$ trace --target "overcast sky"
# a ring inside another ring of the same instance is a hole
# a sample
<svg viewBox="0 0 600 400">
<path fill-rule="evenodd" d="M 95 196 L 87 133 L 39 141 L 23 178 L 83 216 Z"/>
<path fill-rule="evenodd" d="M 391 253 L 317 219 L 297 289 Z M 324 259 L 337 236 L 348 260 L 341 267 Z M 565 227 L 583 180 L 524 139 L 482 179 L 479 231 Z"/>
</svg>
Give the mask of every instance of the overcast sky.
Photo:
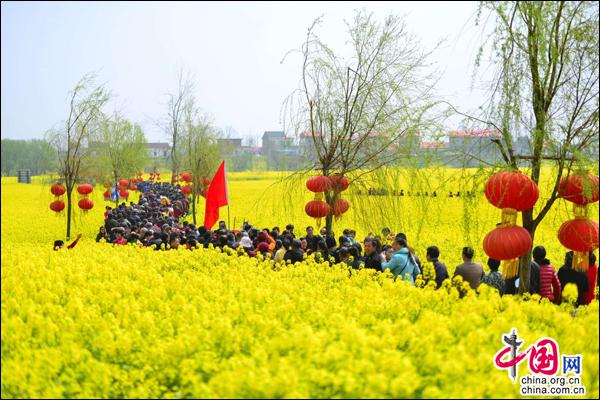
<svg viewBox="0 0 600 400">
<path fill-rule="evenodd" d="M 151 3 L 1 2 L 1 138 L 42 138 L 44 133 L 67 117 L 68 93 L 86 72 L 97 72 L 99 82 L 105 82 L 115 97 L 106 110 L 121 109 L 127 118 L 142 125 L 149 141 L 167 141 L 167 137 L 155 123 L 166 111 L 167 93 L 176 91 L 178 70 L 183 67 L 194 75 L 196 103 L 212 116 L 217 127 L 236 131 L 238 137 L 261 136 L 263 131 L 283 129 L 280 114 L 283 100 L 298 86 L 300 76 L 300 55 L 293 55 L 280 62 L 287 51 L 300 47 L 313 20 L 324 13 L 324 19 L 320 31 L 327 42 L 335 48 L 348 38 L 343 19 L 350 20 L 358 7 L 373 11 L 380 21 L 391 12 L 405 16 L 409 30 L 420 39 L 424 49 L 430 49 L 441 39 L 447 39 L 432 59 L 443 72 L 437 94 L 466 110 L 475 108 L 483 102 L 482 93 L 471 91 L 471 78 L 480 35 L 479 28 L 473 25 L 477 2 L 277 2 Z"/>
</svg>

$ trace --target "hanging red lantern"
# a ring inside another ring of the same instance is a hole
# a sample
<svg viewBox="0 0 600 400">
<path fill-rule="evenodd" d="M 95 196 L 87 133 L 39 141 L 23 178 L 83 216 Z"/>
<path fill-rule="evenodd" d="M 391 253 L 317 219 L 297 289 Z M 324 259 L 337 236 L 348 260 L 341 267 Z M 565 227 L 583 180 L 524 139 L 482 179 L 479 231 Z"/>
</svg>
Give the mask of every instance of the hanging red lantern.
<svg viewBox="0 0 600 400">
<path fill-rule="evenodd" d="M 577 252 L 591 252 L 598 248 L 599 242 L 599 236 L 598 234 L 599 226 L 597 222 L 588 219 L 580 218 L 575 218 L 575 219 L 564 222 L 559 229 L 558 234 L 559 241 L 564 247 Z"/>
<path fill-rule="evenodd" d="M 495 174 L 487 181 L 485 189 L 485 195 L 489 202 L 498 208 L 511 208 L 520 211 L 525 211 L 531 209 L 537 201 L 539 197 L 539 188 L 530 178 L 518 171 L 514 172 L 503 172 Z"/>
<path fill-rule="evenodd" d="M 181 174 L 181 180 L 184 182 L 192 182 L 193 178 L 191 173 L 188 173 L 186 172 Z"/>
<path fill-rule="evenodd" d="M 491 258 L 499 260 L 511 260 L 519 257 L 527 253 L 532 248 L 532 240 L 528 231 L 524 228 L 517 226 L 506 226 L 496 228 L 487 234 L 483 242 L 483 248 L 486 254 Z"/>
<path fill-rule="evenodd" d="M 586 175 L 580 174 L 566 176 L 562 178 L 559 185 L 558 192 L 559 196 L 570 202 L 581 205 L 584 205 L 598 201 L 600 197 L 599 194 L 599 177 L 591 174 Z"/>
<path fill-rule="evenodd" d="M 330 207 L 325 201 L 319 200 L 312 200 L 307 203 L 305 207 L 305 211 L 308 216 L 315 218 L 322 218 L 328 215 L 330 211 Z"/>
<path fill-rule="evenodd" d="M 129 181 L 127 179 L 123 179 L 123 178 L 119 180 L 119 186 L 123 188 L 123 187 L 127 187 L 129 185 Z"/>
<path fill-rule="evenodd" d="M 210 178 L 206 177 L 203 177 L 202 180 L 202 185 L 205 187 L 209 187 L 211 182 Z"/>
<path fill-rule="evenodd" d="M 89 195 L 93 191 L 93 187 L 91 184 L 86 183 L 78 185 L 77 189 L 78 193 L 85 196 L 85 195 Z"/>
<path fill-rule="evenodd" d="M 51 193 L 55 196 L 59 196 L 63 195 L 66 191 L 65 187 L 61 184 L 57 182 L 51 186 Z"/>
<path fill-rule="evenodd" d="M 192 194 L 193 190 L 193 186 L 191 185 L 186 185 L 181 188 L 182 192 L 186 195 L 188 195 Z"/>
<path fill-rule="evenodd" d="M 329 177 L 329 178 L 331 182 L 331 188 L 336 192 L 341 192 L 347 189 L 348 188 L 350 183 L 347 177 L 343 176 L 338 175 L 340 174 L 336 174 Z"/>
<path fill-rule="evenodd" d="M 107 192 L 106 190 L 103 194 L 104 199 L 110 199 L 111 197 L 111 192 L 107 190 Z"/>
<path fill-rule="evenodd" d="M 347 200 L 343 199 L 344 198 L 339 198 L 335 203 L 333 208 L 335 217 L 338 217 L 345 213 L 349 208 L 350 206 Z"/>
<path fill-rule="evenodd" d="M 119 191 L 119 195 L 123 198 L 126 198 L 127 199 L 129 195 L 129 193 L 126 189 L 122 189 Z"/>
<path fill-rule="evenodd" d="M 130 189 L 133 191 L 137 191 L 137 187 L 136 185 L 132 185 L 131 187 L 130 185 Z"/>
<path fill-rule="evenodd" d="M 60 212 L 65 208 L 65 204 L 64 202 L 60 200 L 53 201 L 55 202 L 50 203 L 50 209 L 55 212 Z"/>
<path fill-rule="evenodd" d="M 311 191 L 315 193 L 324 192 L 330 190 L 332 186 L 332 181 L 327 177 L 321 175 L 317 175 L 310 178 L 306 183 L 307 188 Z"/>
<path fill-rule="evenodd" d="M 88 198 L 84 198 L 80 200 L 79 199 L 78 205 L 82 210 L 87 211 L 93 208 L 94 205 L 92 200 Z"/>
</svg>

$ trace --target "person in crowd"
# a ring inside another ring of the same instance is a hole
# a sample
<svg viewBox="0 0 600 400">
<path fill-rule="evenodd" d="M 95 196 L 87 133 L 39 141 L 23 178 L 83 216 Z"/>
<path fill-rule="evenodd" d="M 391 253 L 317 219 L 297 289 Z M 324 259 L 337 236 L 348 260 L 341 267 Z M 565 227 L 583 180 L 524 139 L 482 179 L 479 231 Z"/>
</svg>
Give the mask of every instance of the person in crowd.
<svg viewBox="0 0 600 400">
<path fill-rule="evenodd" d="M 117 245 L 127 245 L 128 243 L 127 239 L 124 236 L 124 229 L 119 227 L 114 229 L 115 239 L 113 243 Z"/>
<path fill-rule="evenodd" d="M 458 265 L 454 273 L 454 276 L 461 276 L 463 280 L 469 282 L 472 289 L 477 289 L 481 282 L 481 278 L 485 275 L 482 264 L 477 263 L 473 262 L 474 254 L 474 250 L 470 247 L 463 247 L 462 254 L 463 264 Z"/>
<path fill-rule="evenodd" d="M 317 244 L 317 250 L 314 254 L 315 256 L 315 260 L 318 262 L 328 261 L 329 259 L 329 252 L 325 241 L 324 240 L 320 240 Z"/>
<path fill-rule="evenodd" d="M 415 261 L 419 269 L 419 271 L 422 271 L 422 266 L 420 261 L 416 254 L 415 250 L 411 246 L 407 246 L 408 249 Z M 408 240 L 406 234 L 402 233 L 399 233 L 395 236 L 402 239 L 408 243 Z"/>
<path fill-rule="evenodd" d="M 316 252 L 318 243 L 321 239 L 321 237 L 314 235 L 314 229 L 311 225 L 306 228 L 306 235 L 302 239 L 306 240 L 307 244 L 307 250 L 308 248 L 311 252 Z"/>
<path fill-rule="evenodd" d="M 276 244 L 276 248 L 277 248 L 274 259 L 275 263 L 279 263 L 284 262 L 284 257 L 290 246 L 290 243 L 287 238 L 283 240 L 277 240 Z M 279 247 L 278 249 L 277 247 L 278 245 Z"/>
<path fill-rule="evenodd" d="M 191 238 L 186 240 L 185 247 L 188 250 L 195 250 L 197 247 L 197 242 L 195 239 Z"/>
<path fill-rule="evenodd" d="M 550 262 L 546 257 L 546 249 L 542 246 L 536 246 L 532 253 L 534 261 L 540 266 L 540 272 L 539 295 L 544 298 L 547 298 L 554 303 L 559 304 L 561 299 L 561 293 L 562 287 L 554 267 L 552 266 Z"/>
<path fill-rule="evenodd" d="M 261 242 L 260 242 L 257 248 L 257 250 L 263 257 L 264 258 L 270 258 L 269 248 L 269 244 L 265 241 Z"/>
<path fill-rule="evenodd" d="M 596 262 L 596 257 L 594 252 L 590 252 L 589 255 L 587 275 L 589 289 L 585 292 L 584 296 L 585 304 L 587 305 L 591 303 L 596 296 L 596 292 L 598 272 L 598 268 Z"/>
<path fill-rule="evenodd" d="M 382 236 L 381 235 L 381 240 L 383 244 L 386 244 L 391 246 L 394 240 L 395 236 L 390 230 L 388 227 L 384 227 L 381 232 Z"/>
<path fill-rule="evenodd" d="M 426 250 L 426 257 L 427 261 L 433 264 L 436 276 L 435 281 L 436 279 L 436 284 L 437 288 L 440 288 L 444 280 L 449 278 L 447 269 L 445 265 L 439 261 L 440 252 L 437 246 L 429 246 Z"/>
<path fill-rule="evenodd" d="M 490 273 L 481 278 L 481 282 L 486 284 L 497 289 L 501 296 L 504 294 L 505 282 L 499 270 L 500 264 L 501 266 L 501 261 L 496 259 L 488 258 L 487 264 L 490 269 Z"/>
<path fill-rule="evenodd" d="M 304 254 L 300 248 L 301 248 L 301 241 L 297 239 L 293 239 L 291 246 L 291 249 L 285 253 L 284 257 L 284 261 L 288 261 L 289 260 L 292 264 L 303 261 L 304 257 Z"/>
<path fill-rule="evenodd" d="M 381 256 L 378 251 L 377 246 L 376 239 L 371 237 L 367 237 L 364 241 L 364 250 L 365 254 L 364 261 L 364 267 L 366 268 L 373 269 L 380 272 L 382 271 L 382 264 L 383 260 Z"/>
<path fill-rule="evenodd" d="M 293 224 L 290 224 L 286 225 L 286 231 L 291 235 L 292 239 L 295 239 L 296 237 L 294 234 L 294 226 Z"/>
<path fill-rule="evenodd" d="M 564 265 L 559 268 L 557 275 L 560 282 L 561 288 L 564 288 L 569 283 L 574 283 L 577 287 L 578 293 L 577 302 L 577 306 L 585 305 L 585 294 L 589 289 L 589 284 L 587 274 L 576 270 L 572 267 L 573 259 L 573 250 L 565 253 Z"/>
<path fill-rule="evenodd" d="M 107 232 L 106 229 L 105 225 L 101 225 L 99 228 L 99 230 L 96 236 L 96 242 L 99 242 L 104 239 L 105 242 L 110 242 L 110 237 Z"/>
<path fill-rule="evenodd" d="M 348 249 L 348 255 L 346 259 L 346 263 L 354 269 L 359 269 L 361 264 L 362 264 L 358 249 L 356 246 L 350 246 Z"/>
<path fill-rule="evenodd" d="M 75 247 L 83 234 L 79 233 L 76 238 L 72 243 L 67 246 L 65 246 L 65 244 L 63 240 L 55 240 L 54 243 L 54 248 L 53 246 L 54 251 L 57 251 L 64 248 L 71 249 Z"/>
<path fill-rule="evenodd" d="M 540 267 L 539 262 L 535 260 L 534 256 L 530 265 L 529 294 L 540 294 Z M 518 293 L 517 282 L 519 278 L 520 274 L 520 265 L 519 267 L 517 276 L 510 278 L 505 279 L 505 294 L 509 294 L 514 295 Z"/>
<path fill-rule="evenodd" d="M 392 247 L 394 251 L 390 259 L 382 263 L 382 271 L 389 269 L 396 279 L 399 275 L 401 280 L 410 281 L 413 286 L 416 278 L 419 273 L 419 269 L 408 248 L 406 240 L 396 235 Z"/>
</svg>

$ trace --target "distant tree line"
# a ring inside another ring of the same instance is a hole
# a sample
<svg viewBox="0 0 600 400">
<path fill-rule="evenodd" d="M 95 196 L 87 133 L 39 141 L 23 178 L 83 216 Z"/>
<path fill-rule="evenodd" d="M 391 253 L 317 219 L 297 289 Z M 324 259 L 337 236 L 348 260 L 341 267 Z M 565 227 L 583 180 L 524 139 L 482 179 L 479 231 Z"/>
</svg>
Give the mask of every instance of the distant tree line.
<svg viewBox="0 0 600 400">
<path fill-rule="evenodd" d="M 56 170 L 56 153 L 48 142 L 40 139 L 24 140 L 1 139 L 1 172 L 2 176 L 7 176 L 16 175 L 18 169 L 29 169 L 33 175 L 37 175 Z"/>
</svg>

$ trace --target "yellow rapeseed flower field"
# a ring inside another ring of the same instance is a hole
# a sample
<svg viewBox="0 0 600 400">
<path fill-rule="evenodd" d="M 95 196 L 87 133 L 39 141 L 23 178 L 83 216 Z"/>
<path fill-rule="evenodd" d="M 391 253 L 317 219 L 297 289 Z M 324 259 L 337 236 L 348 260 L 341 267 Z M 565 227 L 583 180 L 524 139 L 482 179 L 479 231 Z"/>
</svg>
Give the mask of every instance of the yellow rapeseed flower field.
<svg viewBox="0 0 600 400">
<path fill-rule="evenodd" d="M 557 340 L 561 354 L 582 354 L 582 383 L 586 388 L 585 398 L 599 398 L 599 309 L 597 300 L 575 312 L 570 304 L 558 306 L 533 298 L 500 297 L 492 289 L 483 288 L 478 296 L 472 291 L 459 300 L 459 292 L 448 280 L 443 289 L 417 288 L 368 270 L 351 271 L 340 265 L 330 267 L 311 258 L 300 264 L 274 267 L 271 261 L 225 254 L 213 249 L 166 251 L 94 243 L 94 237 L 103 219 L 102 187 L 97 186 L 92 196 L 96 207 L 86 214 L 76 211 L 73 232 L 84 236 L 73 250 L 52 251 L 53 240 L 65 238 L 65 216 L 54 216 L 47 206 L 52 200 L 49 178 L 35 177 L 31 185 L 16 183 L 16 178 L 2 178 L 1 234 L 2 254 L 1 398 L 55 398 L 308 397 L 441 397 L 445 398 L 520 397 L 519 386 L 493 365 L 494 354 L 503 347 L 502 336 L 515 327 L 526 348 L 545 336 Z M 355 208 L 366 206 L 390 207 L 388 223 L 374 214 L 369 218 L 380 230 L 384 223 L 394 231 L 405 231 L 423 261 L 426 245 L 438 244 L 450 273 L 460 261 L 460 248 L 470 243 L 476 250 L 476 260 L 486 263 L 481 248 L 482 237 L 498 223 L 500 212 L 487 203 L 481 193 L 471 200 L 442 197 L 430 199 L 376 197 L 348 191 L 351 211 L 333 226 L 339 235 L 343 228 L 356 228 L 359 237 L 376 228 L 362 223 Z M 311 194 L 300 185 L 295 191 L 274 184 L 280 173 L 229 173 L 230 219 L 239 227 L 245 218 L 260 228 L 294 223 L 298 232 L 315 222 L 304 215 L 303 209 Z M 538 232 L 535 242 L 544 244 L 554 265 L 559 268 L 564 252 L 555 236 L 560 222 L 570 218 L 570 207 L 558 203 Z M 459 189 L 455 180 L 437 177 L 439 194 Z M 413 177 L 413 192 L 426 180 L 427 174 Z M 528 373 L 525 362 L 519 368 L 520 376 Z M 227 208 L 221 208 L 221 217 L 227 221 Z M 597 203 L 589 215 L 598 215 Z"/>
</svg>

